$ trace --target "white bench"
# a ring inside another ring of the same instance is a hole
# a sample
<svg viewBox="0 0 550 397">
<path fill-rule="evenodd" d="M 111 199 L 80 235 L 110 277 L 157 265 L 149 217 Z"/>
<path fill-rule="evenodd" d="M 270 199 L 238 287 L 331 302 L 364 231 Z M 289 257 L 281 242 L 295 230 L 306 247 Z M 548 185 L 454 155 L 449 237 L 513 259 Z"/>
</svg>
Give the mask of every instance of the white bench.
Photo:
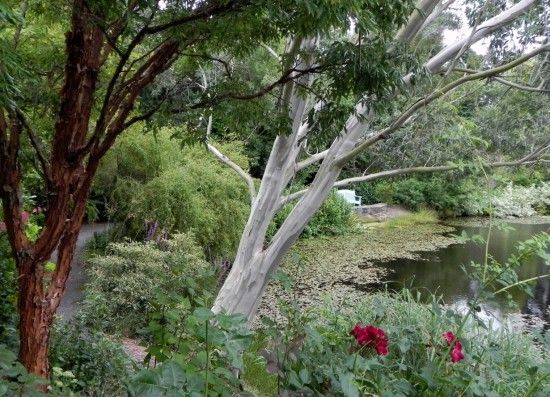
<svg viewBox="0 0 550 397">
<path fill-rule="evenodd" d="M 356 206 L 360 206 L 361 204 L 361 196 L 356 195 L 354 190 L 337 190 L 337 193 L 341 196 L 350 204 Z"/>
</svg>

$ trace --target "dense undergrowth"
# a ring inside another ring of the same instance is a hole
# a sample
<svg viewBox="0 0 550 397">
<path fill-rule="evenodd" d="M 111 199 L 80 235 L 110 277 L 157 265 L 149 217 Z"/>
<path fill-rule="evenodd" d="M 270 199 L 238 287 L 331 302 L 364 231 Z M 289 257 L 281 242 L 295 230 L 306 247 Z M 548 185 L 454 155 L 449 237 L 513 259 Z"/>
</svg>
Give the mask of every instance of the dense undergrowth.
<svg viewBox="0 0 550 397">
<path fill-rule="evenodd" d="M 448 176 L 434 176 L 425 178 L 413 177 L 375 182 L 376 183 L 358 185 L 357 193 L 363 196 L 365 203 L 383 202 L 393 204 L 400 204 L 411 210 L 430 209 L 437 211 L 440 216 L 447 217 L 492 215 L 499 218 L 532 216 L 537 214 L 545 215 L 550 213 L 550 184 L 544 180 L 544 176 L 536 172 L 528 177 L 524 175 L 527 171 L 518 170 L 514 173 L 494 176 L 490 187 L 478 177 L 468 177 L 464 178 Z"/>
</svg>

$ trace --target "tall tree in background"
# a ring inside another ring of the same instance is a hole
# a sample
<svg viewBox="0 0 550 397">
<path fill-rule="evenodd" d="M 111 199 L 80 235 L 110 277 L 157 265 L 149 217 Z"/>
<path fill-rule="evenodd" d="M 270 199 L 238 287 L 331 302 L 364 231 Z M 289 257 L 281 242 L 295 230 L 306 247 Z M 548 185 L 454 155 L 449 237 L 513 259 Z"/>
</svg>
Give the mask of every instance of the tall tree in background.
<svg viewBox="0 0 550 397">
<path fill-rule="evenodd" d="M 347 48 L 347 52 L 333 52 L 335 63 L 351 53 L 362 57 L 355 70 L 340 69 L 338 74 L 319 77 L 310 74 L 288 83 L 281 90 L 278 110 L 290 120 L 288 132 L 275 138 L 258 192 L 253 192 L 251 213 L 242 236 L 233 267 L 218 295 L 213 310 L 244 314 L 252 319 L 272 273 L 276 270 L 284 256 L 297 239 L 310 219 L 334 187 L 410 173 L 434 172 L 458 169 L 458 165 L 419 166 L 395 169 L 339 180 L 342 169 L 349 161 L 390 136 L 404 126 L 415 123 L 418 112 L 457 88 L 472 81 L 494 78 L 506 83 L 506 72 L 540 55 L 544 56 L 550 49 L 543 31 L 530 31 L 531 38 L 542 35 L 542 43 L 536 40 L 525 53 L 501 51 L 505 54 L 484 70 L 474 70 L 462 67 L 462 59 L 472 45 L 482 39 L 492 35 L 498 39 L 502 50 L 503 27 L 517 26 L 544 27 L 549 10 L 541 1 L 522 0 L 506 9 L 506 2 L 478 1 L 467 3 L 478 9 L 471 33 L 440 49 L 434 48 L 427 52 L 421 71 L 411 72 L 393 58 L 401 45 L 412 44 L 453 1 L 422 0 L 403 26 L 390 37 L 400 23 L 399 17 L 387 24 L 378 24 L 372 19 L 356 17 L 356 34 L 352 37 L 346 36 L 346 31 L 340 31 L 341 40 L 334 42 L 335 33 L 318 36 L 295 35 L 281 59 L 293 63 L 295 70 L 317 67 L 321 70 L 331 55 L 330 48 Z M 301 170 L 319 163 L 312 182 L 303 190 L 285 196 L 286 188 Z M 514 166 L 538 159 L 550 146 L 548 140 L 518 160 L 497 162 L 482 167 Z M 282 206 L 295 201 L 294 208 L 271 240 L 267 239 L 268 226 Z M 537 92 L 545 92 L 543 75 L 530 86 L 515 86 Z M 315 153 L 313 142 L 321 137 L 327 141 L 326 149 Z M 211 146 L 211 151 L 225 161 L 219 153 Z M 348 117 L 338 118 L 344 114 L 347 105 Z M 346 87 L 348 77 L 354 84 Z"/>
</svg>

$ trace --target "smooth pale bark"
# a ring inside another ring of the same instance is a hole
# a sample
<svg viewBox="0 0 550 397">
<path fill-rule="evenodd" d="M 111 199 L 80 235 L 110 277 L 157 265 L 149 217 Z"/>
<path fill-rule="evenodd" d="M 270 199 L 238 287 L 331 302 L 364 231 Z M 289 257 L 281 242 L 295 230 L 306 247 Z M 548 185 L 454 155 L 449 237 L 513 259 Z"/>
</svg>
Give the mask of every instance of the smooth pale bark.
<svg viewBox="0 0 550 397">
<path fill-rule="evenodd" d="M 232 269 L 217 297 L 213 307 L 214 312 L 240 313 L 246 315 L 249 320 L 253 318 L 271 276 L 280 264 L 283 257 L 295 242 L 312 216 L 322 204 L 334 186 L 349 155 L 360 146 L 364 149 L 380 140 L 380 136 L 369 130 L 370 122 L 376 115 L 367 112 L 364 105 L 358 104 L 354 115 L 350 116 L 340 136 L 336 138 L 328 150 L 314 155 L 302 162 L 298 161 L 308 130 L 303 118 L 307 102 L 293 90 L 291 95 L 287 89 L 283 98 L 288 98 L 289 112 L 292 122 L 292 133 L 287 136 L 278 136 L 273 146 L 257 197 L 252 206 L 251 212 L 243 233 Z M 470 35 L 469 42 L 461 40 L 446 47 L 426 63 L 427 70 L 434 72 L 438 68 L 455 57 L 465 46 L 469 46 L 523 13 L 533 4 L 534 0 L 524 0 L 479 26 L 476 32 Z M 314 180 L 304 193 L 270 242 L 265 241 L 267 229 L 273 218 L 284 202 L 283 192 L 289 182 L 299 170 L 319 161 L 323 161 Z M 410 26 L 401 33 L 401 39 L 411 40 L 422 26 L 424 19 L 413 15 L 409 21 Z M 434 7 L 438 2 L 424 1 L 420 5 Z M 410 82 L 412 76 L 404 76 L 405 83 Z"/>
<path fill-rule="evenodd" d="M 237 164 L 235 163 L 228 157 L 221 152 L 214 146 L 208 142 L 207 146 L 208 150 L 223 163 L 225 164 L 235 171 L 247 184 L 251 201 L 253 204 L 256 196 L 256 189 L 252 177 Z"/>
</svg>

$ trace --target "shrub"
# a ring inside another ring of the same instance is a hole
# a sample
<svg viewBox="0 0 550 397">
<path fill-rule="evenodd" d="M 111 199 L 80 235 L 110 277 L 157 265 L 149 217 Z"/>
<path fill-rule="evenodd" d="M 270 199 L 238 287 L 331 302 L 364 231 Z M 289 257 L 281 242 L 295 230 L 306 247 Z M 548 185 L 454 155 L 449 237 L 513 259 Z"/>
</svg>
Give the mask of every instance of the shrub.
<svg viewBox="0 0 550 397">
<path fill-rule="evenodd" d="M 183 320 L 183 325 L 176 334 L 171 335 L 173 349 L 170 357 L 161 355 L 160 364 L 152 369 L 144 369 L 129 381 L 129 396 L 142 397 L 170 395 L 171 396 L 209 396 L 229 397 L 239 395 L 240 381 L 237 376 L 238 372 L 243 370 L 242 354 L 250 343 L 252 332 L 247 328 L 244 316 L 230 316 L 222 313 L 215 315 L 208 308 L 198 307 L 184 319 L 167 318 L 167 322 Z M 159 346 L 152 345 L 149 350 L 157 358 L 154 353 L 158 350 Z"/>
<path fill-rule="evenodd" d="M 87 264 L 88 283 L 85 288 L 85 297 L 83 303 L 83 310 L 87 322 L 95 328 L 109 333 L 120 332 L 126 335 L 135 335 L 145 327 L 156 298 L 155 292 L 157 287 L 162 290 L 189 296 L 200 290 L 213 288 L 214 278 L 210 266 L 204 259 L 203 253 L 191 234 L 179 234 L 166 241 L 142 243 L 135 242 L 115 243 L 108 246 L 106 255 L 92 257 Z"/>
<path fill-rule="evenodd" d="M 296 314 L 295 309 L 287 307 L 286 321 L 279 331 L 268 331 L 278 328 L 269 323 L 267 332 L 271 334 L 268 350 L 263 353 L 269 370 L 277 375 L 281 395 L 320 395 L 343 396 L 377 395 L 386 396 L 423 395 L 429 396 L 454 395 L 477 396 L 518 396 L 530 391 L 530 395 L 548 395 L 550 391 L 550 368 L 538 343 L 545 343 L 533 337 L 505 330 L 488 332 L 476 322 L 470 321 L 462 328 L 462 316 L 452 310 L 442 310 L 437 301 L 431 306 L 422 304 L 406 290 L 400 294 L 378 293 L 367 297 L 357 305 L 345 308 L 336 307 L 329 302 L 305 315 Z M 449 331 L 456 335 L 448 341 Z M 264 390 L 269 395 L 277 392 Z"/>
<path fill-rule="evenodd" d="M 488 214 L 491 210 L 494 216 L 499 218 L 514 217 L 526 217 L 538 214 L 548 214 L 550 207 L 550 183 L 546 182 L 537 186 L 533 185 L 528 187 L 514 185 L 511 183 L 490 193 L 486 192 L 481 194 L 473 194 L 468 197 L 467 211 L 469 215 L 477 215 Z"/>
<path fill-rule="evenodd" d="M 131 373 L 131 362 L 120 344 L 108 338 L 101 333 L 87 330 L 79 319 L 70 323 L 62 321 L 55 323 L 53 328 L 49 353 L 50 364 L 53 369 L 52 374 L 52 383 L 57 386 L 64 384 L 66 388 L 85 396 L 104 397 L 124 396 L 126 388 L 124 383 Z"/>
<path fill-rule="evenodd" d="M 135 239 L 145 236 L 144 223 L 158 221 L 161 229 L 170 232 L 182 232 L 193 231 L 198 242 L 209 259 L 233 256 L 249 212 L 249 193 L 246 185 L 234 171 L 221 163 L 202 146 L 187 146 L 182 148 L 170 138 L 173 131 L 164 129 L 155 134 L 144 134 L 139 130 L 134 130 L 124 136 L 103 161 L 94 186 L 95 195 L 104 196 L 113 219 L 119 222 L 125 235 Z M 241 152 L 241 145 L 237 143 L 219 145 L 221 150 L 246 170 L 249 166 Z"/>
<path fill-rule="evenodd" d="M 282 305 L 283 320 L 279 324 L 267 319 L 265 331 L 270 337 L 268 349 L 262 353 L 267 362 L 267 369 L 278 376 L 278 395 L 312 395 L 355 396 L 364 395 L 491 396 L 548 395 L 550 391 L 550 370 L 545 351 L 550 345 L 550 333 L 526 335 L 504 327 L 497 329 L 482 322 L 475 314 L 480 303 L 490 301 L 500 294 L 512 299 L 509 290 L 515 287 L 527 292 L 533 279 L 519 280 L 517 272 L 526 260 L 537 255 L 550 264 L 546 251 L 550 245 L 550 234 L 543 232 L 517 244 L 516 251 L 502 264 L 488 254 L 483 264 L 472 263 L 467 275 L 471 281 L 479 284 L 478 294 L 468 301 L 467 313 L 460 313 L 451 308 L 445 308 L 441 302 L 433 296 L 431 305 L 422 304 L 420 290 L 414 296 L 407 289 L 398 294 L 384 292 L 368 296 L 362 302 L 338 306 L 329 301 L 302 314 L 295 299 L 289 298 Z M 482 236 L 462 234 L 461 240 L 485 243 Z"/>
<path fill-rule="evenodd" d="M 395 184 L 395 191 L 392 198 L 394 202 L 401 203 L 406 207 L 414 211 L 418 210 L 421 207 L 427 205 L 427 201 L 424 195 L 424 183 L 414 178 L 399 180 Z"/>
<path fill-rule="evenodd" d="M 550 183 L 544 183 L 539 186 L 533 185 L 529 187 L 515 186 L 510 183 L 505 187 L 499 190 L 493 199 L 492 204 L 494 211 L 496 217 L 508 217 L 513 216 L 518 217 L 531 216 L 536 214 L 538 208 L 541 213 L 546 213 L 550 207 Z"/>
<path fill-rule="evenodd" d="M 11 349 L 4 345 L 0 344 L 0 396 L 30 396 L 34 397 L 58 395 L 56 392 L 47 394 L 38 392 L 37 389 L 40 385 L 48 385 L 49 381 L 28 373 L 21 363 L 17 360 L 17 356 Z"/>
<path fill-rule="evenodd" d="M 324 235 L 330 236 L 346 234 L 354 230 L 355 222 L 352 212 L 352 207 L 345 199 L 333 191 L 329 195 L 323 204 L 310 220 L 304 229 L 301 236 L 306 238 Z M 276 215 L 268 231 L 268 235 L 272 237 L 290 213 L 294 206 L 291 204 L 287 204 Z"/>
</svg>

